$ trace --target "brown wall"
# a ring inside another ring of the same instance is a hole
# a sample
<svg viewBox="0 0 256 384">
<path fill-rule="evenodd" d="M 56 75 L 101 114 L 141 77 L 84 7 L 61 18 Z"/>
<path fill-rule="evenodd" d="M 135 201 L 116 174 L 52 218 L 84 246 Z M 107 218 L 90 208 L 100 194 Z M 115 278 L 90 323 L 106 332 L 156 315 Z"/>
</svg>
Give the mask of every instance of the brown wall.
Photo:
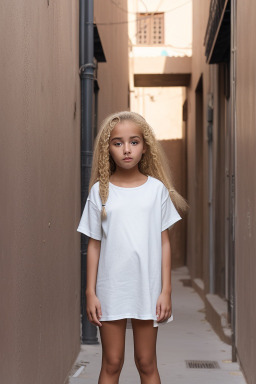
<svg viewBox="0 0 256 384">
<path fill-rule="evenodd" d="M 208 278 L 208 261 L 207 257 L 208 249 L 208 213 L 207 190 L 207 175 L 208 159 L 206 149 L 207 140 L 206 135 L 206 130 L 207 124 L 206 120 L 207 94 L 209 90 L 209 69 L 205 61 L 203 41 L 208 19 L 210 0 L 205 1 L 195 0 L 193 3 L 193 47 L 191 84 L 187 91 L 188 102 L 187 139 L 187 150 L 188 200 L 190 207 L 188 214 L 187 255 L 187 262 L 192 278 L 202 278 L 207 286 Z M 203 83 L 200 85 L 200 78 Z"/>
<path fill-rule="evenodd" d="M 209 14 L 210 1 L 195 0 L 193 4 L 193 47 L 191 84 L 187 91 L 188 103 L 188 191 L 188 196 L 190 207 L 188 218 L 188 266 L 193 278 L 199 278 L 203 280 L 206 294 L 210 288 L 209 258 L 210 236 L 210 229 L 212 233 L 212 253 L 215 261 L 214 280 L 215 286 L 214 293 L 224 297 L 225 293 L 225 224 L 226 220 L 225 213 L 225 171 L 225 167 L 226 113 L 227 106 L 229 102 L 225 100 L 223 86 L 223 66 L 214 64 L 210 65 L 206 63 L 204 40 Z M 208 127 L 207 114 L 208 105 L 213 106 L 213 124 L 212 143 L 209 144 L 207 131 Z M 211 179 L 212 187 L 211 205 L 212 209 L 212 230 L 210 226 L 210 184 L 209 179 Z"/>
<path fill-rule="evenodd" d="M 29 0 L 23 0 L 18 3 L 4 1 L 1 7 L 0 23 L 1 43 L 1 87 L 0 92 L 1 156 L 0 161 L 1 183 L 1 234 L 0 275 L 1 349 L 0 382 L 11 384 L 24 383 L 64 383 L 80 349 L 80 235 L 76 231 L 81 215 L 80 174 L 80 89 L 79 66 L 79 2 L 46 0 L 40 3 Z M 99 121 L 113 110 L 128 109 L 128 76 L 127 23 L 117 29 L 99 29 L 107 62 L 99 65 Z M 124 14 L 110 3 L 95 1 L 95 18 L 101 15 L 101 21 L 124 19 Z"/>
<path fill-rule="evenodd" d="M 237 149 L 236 208 L 237 215 L 236 220 L 236 282 L 237 334 L 237 345 L 238 355 L 247 378 L 249 384 L 256 383 L 256 372 L 255 368 L 256 354 L 256 330 L 255 326 L 256 316 L 255 296 L 256 288 L 256 281 L 255 277 L 256 269 L 256 259 L 255 255 L 256 243 L 256 220 L 255 216 L 256 210 L 256 164 L 255 159 L 256 137 L 255 123 L 256 119 L 256 68 L 255 37 L 256 29 L 254 16 L 256 12 L 256 2 L 250 2 L 250 7 L 244 7 L 242 3 L 238 1 L 237 4 Z"/>
<path fill-rule="evenodd" d="M 8 384 L 63 383 L 80 348 L 80 243 L 76 228 L 80 213 L 80 93 L 78 41 L 78 2 L 68 0 L 43 2 L 24 0 L 18 2 L 2 1 L 0 19 L 1 83 L 0 94 L 1 158 L 0 163 L 1 185 L 1 230 L 0 279 L 1 345 L 0 382 Z"/>
<path fill-rule="evenodd" d="M 117 5 L 109 1 L 106 5 L 100 0 L 94 0 L 94 11 L 95 19 L 99 32 L 100 37 L 106 57 L 106 63 L 99 63 L 98 77 L 99 87 L 99 115 L 98 120 L 99 124 L 109 114 L 119 111 L 129 109 L 128 103 L 129 93 L 128 87 L 129 83 L 128 66 L 128 35 L 127 12 L 127 0 L 120 0 Z"/>
<path fill-rule="evenodd" d="M 227 203 L 225 199 L 225 189 L 227 181 L 226 173 L 227 175 L 228 166 L 225 162 L 225 156 L 227 159 L 228 153 L 226 146 L 228 145 L 228 139 L 227 134 L 228 128 L 226 123 L 227 119 L 227 102 L 224 93 L 224 86 L 225 82 L 224 75 L 224 70 L 225 66 L 223 63 L 218 65 L 218 85 L 216 95 L 213 97 L 217 99 L 217 111 L 218 117 L 215 126 L 216 132 L 216 141 L 215 146 L 216 150 L 215 171 L 215 180 L 216 180 L 214 188 L 215 208 L 216 215 L 214 224 L 215 230 L 214 236 L 215 252 L 215 293 L 224 298 L 225 296 L 225 273 L 226 275 L 225 267 L 225 242 L 228 236 L 225 226 L 228 221 L 226 218 L 228 207 L 226 207 Z"/>
<path fill-rule="evenodd" d="M 169 140 L 161 140 L 160 143 L 164 150 L 168 160 L 175 187 L 182 196 L 186 198 L 186 171 L 184 139 L 173 139 Z M 170 231 L 170 235 L 172 254 L 172 269 L 173 269 L 186 265 L 186 238 L 187 218 L 186 214 L 181 214 L 182 220 L 177 223 Z"/>
<path fill-rule="evenodd" d="M 193 38 L 192 81 L 187 93 L 188 97 L 188 198 L 190 205 L 188 220 L 188 265 L 193 278 L 199 277 L 204 281 L 204 294 L 209 293 L 209 225 L 208 190 L 209 164 L 208 160 L 209 148 L 207 141 L 207 112 L 208 93 L 213 95 L 214 118 L 213 125 L 212 158 L 213 162 L 212 171 L 213 194 L 212 198 L 213 216 L 213 249 L 215 260 L 215 294 L 225 299 L 228 295 L 227 282 L 227 271 L 225 271 L 225 257 L 229 256 L 229 244 L 230 228 L 228 222 L 229 199 L 232 203 L 230 185 L 227 180 L 231 175 L 231 167 L 232 99 L 225 99 L 224 81 L 225 71 L 225 65 L 206 64 L 203 41 L 209 16 L 209 7 L 210 1 L 197 0 L 193 2 Z M 256 95 L 256 59 L 253 36 L 256 29 L 253 15 L 256 11 L 256 4 L 250 1 L 250 7 L 245 8 L 241 2 L 237 2 L 237 25 L 234 25 L 237 37 L 237 58 L 235 65 L 236 104 L 235 104 L 237 123 L 235 130 L 236 136 L 235 207 L 235 303 L 236 321 L 234 331 L 238 359 L 249 384 L 256 383 L 255 363 L 256 359 L 256 334 L 255 325 L 256 313 L 255 300 L 256 282 L 255 278 L 256 266 L 255 256 L 256 242 L 256 222 L 255 218 L 256 206 L 256 168 L 255 161 L 256 133 L 255 129 L 256 111 L 255 105 Z M 198 87 L 200 76 L 202 76 L 202 136 L 198 143 L 198 137 L 200 122 L 197 117 Z M 198 249 L 203 249 L 203 270 L 200 276 Z M 198 169 L 200 175 L 202 203 L 197 199 L 198 183 Z M 197 210 L 200 205 L 203 213 L 203 227 L 199 224 Z M 198 150 L 201 146 L 202 152 L 199 157 Z M 200 237 L 201 244 L 197 244 Z"/>
</svg>

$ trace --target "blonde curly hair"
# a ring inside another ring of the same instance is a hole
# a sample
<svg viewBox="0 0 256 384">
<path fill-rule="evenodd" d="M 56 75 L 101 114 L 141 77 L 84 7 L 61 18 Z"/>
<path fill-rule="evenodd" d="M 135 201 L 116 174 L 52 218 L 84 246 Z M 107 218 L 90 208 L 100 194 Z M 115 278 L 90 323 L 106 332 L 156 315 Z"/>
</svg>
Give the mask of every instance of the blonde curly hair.
<svg viewBox="0 0 256 384">
<path fill-rule="evenodd" d="M 99 131 L 95 141 L 91 174 L 89 186 L 89 191 L 94 184 L 99 180 L 99 192 L 103 206 L 101 214 L 103 219 L 105 219 L 107 215 L 105 207 L 109 193 L 109 178 L 115 171 L 115 164 L 109 152 L 109 144 L 111 131 L 117 123 L 128 120 L 134 122 L 141 130 L 146 147 L 146 151 L 143 155 L 138 165 L 140 172 L 147 176 L 151 176 L 161 181 L 168 190 L 172 201 L 177 209 L 185 212 L 189 206 L 187 202 L 175 189 L 173 185 L 171 174 L 166 156 L 162 147 L 156 138 L 153 130 L 142 116 L 137 113 L 128 111 L 122 111 L 110 115 L 103 120 Z"/>
</svg>

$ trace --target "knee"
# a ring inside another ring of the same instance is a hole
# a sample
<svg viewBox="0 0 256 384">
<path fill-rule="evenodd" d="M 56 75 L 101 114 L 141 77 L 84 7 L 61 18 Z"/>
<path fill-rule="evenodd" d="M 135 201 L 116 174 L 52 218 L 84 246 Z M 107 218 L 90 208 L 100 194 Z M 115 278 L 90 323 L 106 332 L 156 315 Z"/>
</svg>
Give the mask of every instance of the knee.
<svg viewBox="0 0 256 384">
<path fill-rule="evenodd" d="M 104 368 L 108 375 L 115 375 L 120 373 L 124 362 L 124 358 L 122 357 L 112 357 L 110 358 L 104 358 L 103 360 L 103 364 Z"/>
<path fill-rule="evenodd" d="M 147 375 L 151 375 L 155 372 L 156 368 L 156 363 L 155 359 L 143 357 L 136 357 L 135 355 L 135 363 L 139 372 L 142 374 Z"/>
</svg>

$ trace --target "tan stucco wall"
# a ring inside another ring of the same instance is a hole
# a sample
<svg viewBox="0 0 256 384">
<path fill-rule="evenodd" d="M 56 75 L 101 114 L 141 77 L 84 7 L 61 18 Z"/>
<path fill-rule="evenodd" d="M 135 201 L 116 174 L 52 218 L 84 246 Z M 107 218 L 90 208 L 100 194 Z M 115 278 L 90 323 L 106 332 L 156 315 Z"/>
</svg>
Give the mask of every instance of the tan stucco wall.
<svg viewBox="0 0 256 384">
<path fill-rule="evenodd" d="M 78 53 L 79 36 L 78 19 L 79 3 L 66 0 L 59 2 L 51 0 L 40 2 L 30 0 L 8 1 L 1 2 L 0 26 L 1 40 L 1 84 L 0 93 L 1 159 L 0 163 L 1 183 L 1 232 L 0 285 L 1 339 L 0 382 L 8 384 L 63 383 L 80 348 L 80 235 L 75 231 L 80 215 L 80 88 Z"/>
<path fill-rule="evenodd" d="M 128 39 L 127 8 L 127 0 L 120 0 L 117 5 L 112 2 L 105 3 L 100 0 L 94 0 L 94 17 L 96 22 L 106 58 L 106 63 L 99 63 L 98 73 L 99 91 L 99 115 L 98 120 L 99 124 L 108 114 L 123 110 L 128 110 L 129 90 L 128 59 Z"/>
<path fill-rule="evenodd" d="M 242 3 L 238 1 L 237 4 L 237 146 L 237 168 L 236 189 L 237 193 L 236 200 L 236 279 L 237 345 L 238 355 L 247 378 L 248 383 L 252 384 L 256 382 L 256 372 L 255 368 L 256 354 L 256 330 L 255 326 L 256 316 L 255 296 L 256 288 L 256 281 L 255 277 L 256 269 L 256 259 L 255 255 L 256 243 L 256 165 L 255 161 L 256 133 L 255 127 L 256 113 L 255 103 L 256 97 L 256 70 L 255 35 L 256 31 L 255 22 L 256 2 L 250 2 L 250 7 L 244 7 Z"/>
</svg>

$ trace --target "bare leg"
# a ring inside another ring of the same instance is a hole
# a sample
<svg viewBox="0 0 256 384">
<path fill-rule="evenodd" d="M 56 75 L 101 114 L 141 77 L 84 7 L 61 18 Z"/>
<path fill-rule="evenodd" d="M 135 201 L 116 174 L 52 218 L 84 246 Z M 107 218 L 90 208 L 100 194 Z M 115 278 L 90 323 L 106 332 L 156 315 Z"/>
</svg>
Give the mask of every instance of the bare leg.
<svg viewBox="0 0 256 384">
<path fill-rule="evenodd" d="M 141 381 L 141 384 L 161 384 L 160 378 L 157 366 L 156 346 L 158 327 L 153 327 L 153 320 L 147 320 L 131 319 L 132 323 L 133 330 L 134 344 L 134 355 L 135 363 L 139 373 Z"/>
<path fill-rule="evenodd" d="M 125 343 L 125 339 L 126 325 L 127 319 L 119 319 L 121 320 L 107 321 L 102 321 L 102 327 L 99 327 L 100 334 L 101 338 L 102 348 L 102 364 L 101 371 L 99 377 L 98 384 L 118 384 L 120 375 L 123 365 L 124 361 Z"/>
</svg>

